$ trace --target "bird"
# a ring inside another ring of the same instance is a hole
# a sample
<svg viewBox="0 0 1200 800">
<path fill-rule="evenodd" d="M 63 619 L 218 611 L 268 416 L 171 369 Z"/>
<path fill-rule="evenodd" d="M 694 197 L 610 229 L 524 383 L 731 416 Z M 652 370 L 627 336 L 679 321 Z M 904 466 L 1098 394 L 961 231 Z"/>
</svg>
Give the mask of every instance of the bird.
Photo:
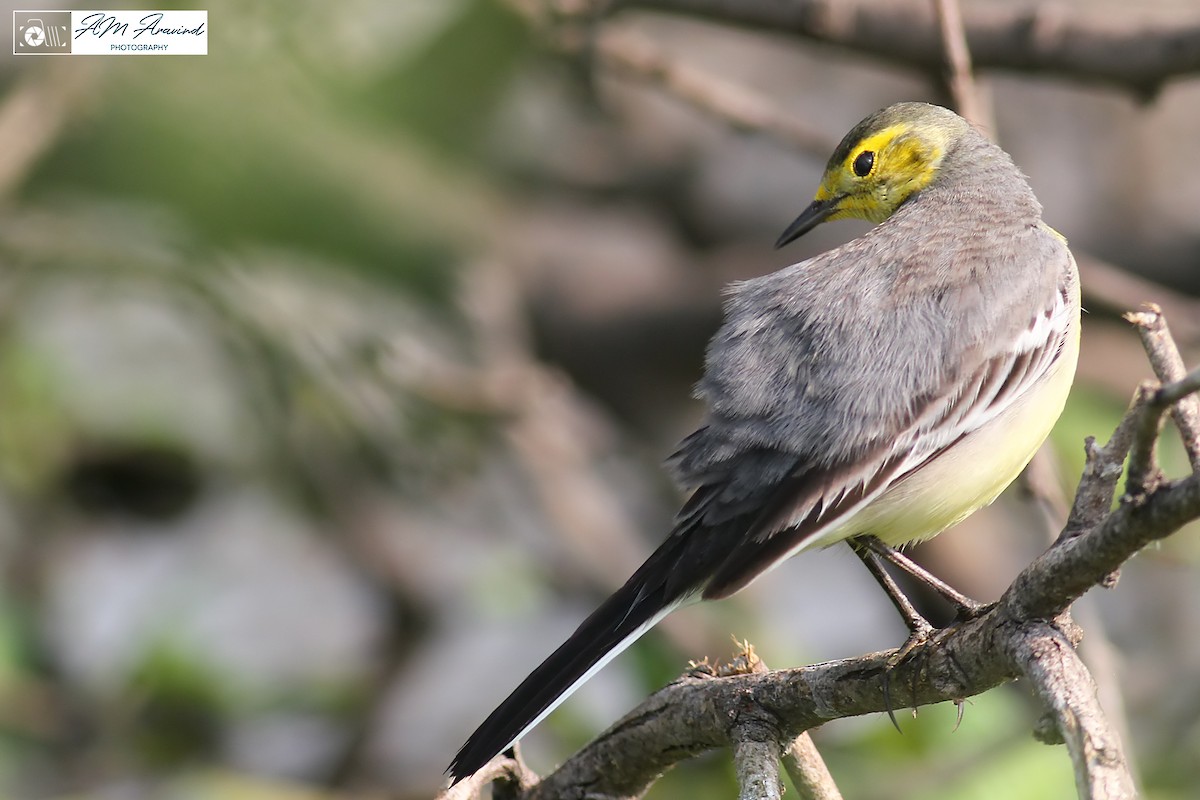
<svg viewBox="0 0 1200 800">
<path fill-rule="evenodd" d="M 1060 416 L 1073 381 L 1079 349 L 1080 293 L 1077 267 L 1064 237 L 1043 221 L 1041 204 L 1009 155 L 952 110 L 926 103 L 902 102 L 870 114 L 847 133 L 829 159 L 813 199 L 775 243 L 781 248 L 826 221 L 857 217 L 877 224 L 858 238 L 804 261 L 728 287 L 723 322 L 707 347 L 704 373 L 695 391 L 707 407 L 702 423 L 667 460 L 667 469 L 688 494 L 666 538 L 650 557 L 508 696 L 465 741 L 446 770 L 452 786 L 509 748 L 603 666 L 673 610 L 691 602 L 726 598 L 797 553 L 847 541 L 888 590 L 879 558 L 906 566 L 896 547 L 931 538 L 993 501 L 1025 468 Z M 892 585 L 889 595 L 910 625 L 910 645 L 930 628 Z M 978 605 L 943 584 L 944 594 L 968 614 Z"/>
</svg>

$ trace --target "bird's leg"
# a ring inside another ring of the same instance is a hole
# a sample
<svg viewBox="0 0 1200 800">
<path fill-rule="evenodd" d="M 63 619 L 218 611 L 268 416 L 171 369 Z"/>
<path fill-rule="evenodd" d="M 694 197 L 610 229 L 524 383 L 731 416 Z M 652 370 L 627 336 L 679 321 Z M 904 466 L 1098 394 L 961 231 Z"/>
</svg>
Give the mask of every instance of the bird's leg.
<svg viewBox="0 0 1200 800">
<path fill-rule="evenodd" d="M 945 599 L 955 607 L 958 620 L 968 620 L 977 616 L 988 607 L 978 602 L 960 592 L 928 571 L 896 549 L 884 543 L 875 536 L 864 535 L 855 538 L 855 542 L 900 569 L 925 585 Z"/>
<path fill-rule="evenodd" d="M 883 589 L 904 620 L 911 634 L 910 639 L 911 644 L 902 649 L 903 653 L 896 658 L 896 663 L 914 647 L 926 638 L 935 629 L 918 611 L 883 565 L 885 557 L 873 549 L 866 539 L 874 537 L 857 537 L 851 541 L 851 548 L 864 564 Z"/>
<path fill-rule="evenodd" d="M 903 618 L 910 632 L 908 639 L 887 661 L 883 678 L 884 706 L 893 725 L 899 729 L 892 707 L 890 693 L 890 672 L 919 646 L 931 640 L 934 628 L 918 611 L 885 568 L 884 561 L 890 563 L 926 585 L 956 607 L 959 621 L 975 618 L 988 607 L 961 593 L 876 537 L 867 534 L 849 539 L 848 544 L 875 578 Z M 916 690 L 916 678 L 914 674 L 914 695 Z"/>
<path fill-rule="evenodd" d="M 898 665 L 917 647 L 927 641 L 934 628 L 916 609 L 883 565 L 883 557 L 870 548 L 867 544 L 856 539 L 851 539 L 849 543 L 853 551 L 860 559 L 875 578 L 905 621 L 910 633 L 908 640 L 887 660 L 883 677 L 883 688 L 885 707 L 889 718 L 895 728 L 900 731 L 892 705 L 890 691 L 890 673 Z"/>
</svg>

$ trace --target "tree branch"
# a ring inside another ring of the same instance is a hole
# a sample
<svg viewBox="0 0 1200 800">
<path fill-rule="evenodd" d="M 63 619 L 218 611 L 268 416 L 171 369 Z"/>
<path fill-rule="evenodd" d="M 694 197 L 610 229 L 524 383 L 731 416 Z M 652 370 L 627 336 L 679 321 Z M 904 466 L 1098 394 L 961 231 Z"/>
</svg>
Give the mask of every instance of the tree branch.
<svg viewBox="0 0 1200 800">
<path fill-rule="evenodd" d="M 842 796 L 810 736 L 805 732 L 796 737 L 784 753 L 783 764 L 797 791 L 800 800 L 843 800 Z"/>
<path fill-rule="evenodd" d="M 1152 367 L 1161 383 L 1176 383 L 1174 391 L 1170 394 L 1165 387 L 1159 401 L 1170 406 L 1172 417 L 1179 431 L 1193 471 L 1200 471 L 1200 398 L 1195 395 L 1194 381 L 1190 383 L 1182 358 L 1169 331 L 1161 307 L 1149 303 L 1142 311 L 1126 315 L 1126 319 L 1135 325 L 1151 361 Z"/>
<path fill-rule="evenodd" d="M 779 765 L 781 754 L 778 742 L 773 737 L 764 740 L 744 739 L 735 742 L 733 748 L 733 757 L 737 781 L 740 788 L 738 800 L 782 800 L 782 785 L 780 780 Z"/>
<path fill-rule="evenodd" d="M 718 118 L 735 129 L 767 135 L 789 149 L 826 159 L 837 145 L 836 140 L 795 116 L 778 110 L 777 104 L 742 85 L 674 59 L 653 41 L 630 28 L 607 26 L 599 32 L 594 51 L 598 64 L 618 75 L 655 86 L 705 114 Z"/>
<path fill-rule="evenodd" d="M 72 119 L 88 109 L 99 95 L 96 89 L 106 71 L 94 62 L 86 66 L 51 60 L 43 69 L 26 69 L 8 90 L 0 106 L 0 197 L 6 197 L 16 190 L 45 153 L 55 144 Z"/>
<path fill-rule="evenodd" d="M 781 748 L 807 730 L 834 719 L 886 711 L 885 684 L 892 686 L 890 704 L 912 707 L 973 696 L 1019 676 L 1027 679 L 1050 712 L 1050 739 L 1063 741 L 1071 753 L 1079 796 L 1093 800 L 1123 800 L 1136 795 L 1118 738 L 1099 709 L 1093 681 L 1073 650 L 1081 635 L 1065 610 L 1092 586 L 1110 584 L 1110 575 L 1148 543 L 1163 538 L 1200 515 L 1200 472 L 1179 480 L 1168 481 L 1147 468 L 1143 483 L 1131 482 L 1117 509 L 1109 511 L 1125 454 L 1152 453 L 1162 416 L 1183 398 L 1200 391 L 1200 369 L 1161 387 L 1144 385 L 1105 448 L 1088 442 L 1088 459 L 1068 526 L 1052 547 L 1019 574 L 999 602 L 977 618 L 946 628 L 888 672 L 892 651 L 772 673 L 748 668 L 726 676 L 698 668 L 656 693 L 544 779 L 515 794 L 525 800 L 587 796 L 638 798 L 662 772 L 684 758 L 722 746 L 735 751 L 743 797 L 774 797 L 778 781 L 777 761 Z"/>
<path fill-rule="evenodd" d="M 653 86 L 700 112 L 723 122 L 736 130 L 764 135 L 788 149 L 826 159 L 837 145 L 837 140 L 796 116 L 780 111 L 773 101 L 750 88 L 675 58 L 653 40 L 632 27 L 618 24 L 595 25 L 598 9 L 585 0 L 565 9 L 545 0 L 506 0 L 507 4 L 540 32 L 541 38 L 562 53 L 589 56 L 599 68 L 619 77 Z"/>
<path fill-rule="evenodd" d="M 1053 740 L 1065 743 L 1072 759 L 1077 789 L 1081 798 L 1135 798 L 1137 794 L 1131 773 L 1127 766 L 1119 738 L 1108 722 L 1097 698 L 1096 687 L 1091 676 L 1069 640 L 1057 629 L 1046 626 L 1042 631 L 1009 640 L 1008 644 L 1015 649 L 1009 657 L 1022 667 L 1022 676 L 1032 684 L 1035 693 L 1050 712 L 1057 736 Z"/>
<path fill-rule="evenodd" d="M 972 70 L 972 61 L 966 38 L 961 9 L 958 0 L 934 0 L 936 14 L 948 70 L 947 84 L 955 107 L 962 116 L 995 139 L 995 128 L 989 104 L 985 102 Z"/>
<path fill-rule="evenodd" d="M 1186 345 L 1200 343 L 1200 301 L 1091 255 L 1087 253 L 1075 252 L 1085 301 L 1094 311 L 1097 305 L 1114 312 L 1124 312 L 1129 306 L 1130 298 L 1141 298 L 1152 303 L 1173 320 L 1171 333 L 1177 341 Z"/>
<path fill-rule="evenodd" d="M 484 787 L 494 782 L 499 786 L 493 793 L 494 800 L 504 797 L 519 797 L 537 782 L 537 777 L 523 762 L 518 756 L 501 755 L 493 759 L 479 771 L 467 777 L 439 795 L 438 800 L 471 800 L 480 796 Z"/>
<path fill-rule="evenodd" d="M 1006 4 L 974 4 L 964 11 L 963 25 L 976 68 L 989 68 L 1057 75 L 1087 82 L 1109 84 L 1151 99 L 1169 78 L 1200 73 L 1200 15 L 1191 10 L 1155 17 L 1137 12 L 1080 13 L 1071 7 L 1046 3 L 1013 7 Z M 927 0 L 657 0 L 616 0 L 613 8 L 636 8 L 677 12 L 776 33 L 789 33 L 807 39 L 837 45 L 892 62 L 932 72 L 942 67 L 938 20 Z"/>
</svg>

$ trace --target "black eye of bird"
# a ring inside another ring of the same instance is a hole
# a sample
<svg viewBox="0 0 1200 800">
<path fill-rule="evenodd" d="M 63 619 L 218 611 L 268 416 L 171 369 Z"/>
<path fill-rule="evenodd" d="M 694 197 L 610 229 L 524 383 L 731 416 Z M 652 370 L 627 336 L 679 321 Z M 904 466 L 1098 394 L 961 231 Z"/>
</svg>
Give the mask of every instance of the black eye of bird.
<svg viewBox="0 0 1200 800">
<path fill-rule="evenodd" d="M 867 176 L 871 171 L 874 164 L 875 152 L 867 150 L 860 153 L 855 159 L 852 165 L 853 172 L 856 176 L 863 177 Z"/>
</svg>

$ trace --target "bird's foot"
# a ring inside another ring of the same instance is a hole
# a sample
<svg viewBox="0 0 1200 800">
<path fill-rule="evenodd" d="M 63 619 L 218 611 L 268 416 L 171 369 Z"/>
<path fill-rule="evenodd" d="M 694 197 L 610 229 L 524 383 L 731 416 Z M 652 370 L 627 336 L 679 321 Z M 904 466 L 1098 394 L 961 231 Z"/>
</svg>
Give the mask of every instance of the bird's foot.
<svg viewBox="0 0 1200 800">
<path fill-rule="evenodd" d="M 917 614 L 908 618 L 910 633 L 906 641 L 885 661 L 883 677 L 883 690 L 885 709 L 889 719 L 898 732 L 902 732 L 895 715 L 891 695 L 891 682 L 892 672 L 914 652 L 936 638 L 938 630 Z M 913 695 L 915 704 L 916 682 L 918 673 L 914 673 Z"/>
<path fill-rule="evenodd" d="M 909 635 L 905 642 L 899 647 L 893 655 L 888 658 L 886 668 L 889 672 L 898 666 L 916 649 L 935 639 L 940 631 L 921 617 L 909 620 L 911 626 Z"/>
</svg>

